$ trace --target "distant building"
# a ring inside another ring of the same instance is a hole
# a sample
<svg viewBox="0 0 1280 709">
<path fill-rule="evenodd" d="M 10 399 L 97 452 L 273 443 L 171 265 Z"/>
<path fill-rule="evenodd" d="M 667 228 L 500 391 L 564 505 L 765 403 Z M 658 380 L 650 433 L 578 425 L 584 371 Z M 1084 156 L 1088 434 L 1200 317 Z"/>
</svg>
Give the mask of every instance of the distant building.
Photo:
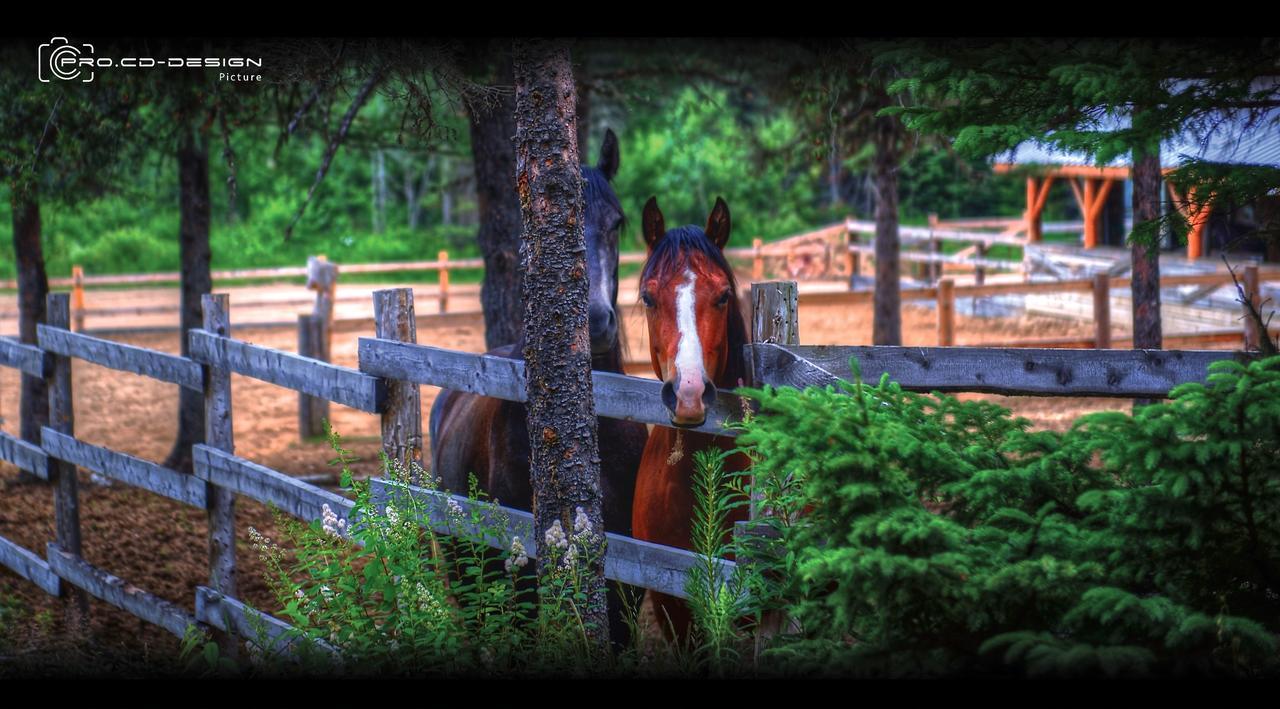
<svg viewBox="0 0 1280 709">
<path fill-rule="evenodd" d="M 1123 246 L 1132 226 L 1132 183 L 1130 179 L 1131 158 L 1128 154 L 1100 167 L 1082 154 L 1056 150 L 1027 141 L 1011 151 L 996 157 L 995 172 L 1026 174 L 1028 237 L 1031 242 L 1041 241 L 1041 217 L 1049 190 L 1056 182 L 1067 182 L 1074 195 L 1084 223 L 1082 246 L 1087 250 L 1100 245 Z M 1205 141 L 1189 131 L 1161 144 L 1161 163 L 1165 174 L 1182 165 L 1190 158 L 1226 165 L 1247 165 L 1280 168 L 1280 110 L 1274 110 L 1249 124 L 1244 115 L 1224 115 Z M 1280 244 L 1247 238 L 1262 225 L 1280 223 L 1280 186 L 1254 204 L 1239 205 L 1229 213 L 1210 213 L 1209 209 L 1197 210 L 1187 201 L 1196 194 L 1181 194 L 1166 181 L 1165 210 L 1176 209 L 1182 212 L 1191 226 L 1186 249 L 1187 258 L 1197 259 L 1220 253 L 1225 245 L 1241 238 L 1231 249 L 1236 253 L 1257 253 L 1269 261 L 1280 261 Z M 1165 249 L 1174 248 L 1170 238 Z"/>
</svg>

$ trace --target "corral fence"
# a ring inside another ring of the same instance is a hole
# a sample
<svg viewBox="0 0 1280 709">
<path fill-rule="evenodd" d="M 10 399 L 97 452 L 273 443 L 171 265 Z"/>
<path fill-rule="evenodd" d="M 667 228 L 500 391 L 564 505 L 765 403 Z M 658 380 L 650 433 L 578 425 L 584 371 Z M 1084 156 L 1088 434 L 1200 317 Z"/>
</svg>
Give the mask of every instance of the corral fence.
<svg viewBox="0 0 1280 709">
<path fill-rule="evenodd" d="M 289 625 L 237 599 L 234 514 L 236 495 L 272 505 L 306 522 L 321 518 L 324 506 L 349 519 L 353 501 L 236 455 L 232 427 L 231 373 L 237 373 L 381 416 L 382 444 L 389 456 L 404 463 L 423 459 L 419 385 L 431 385 L 515 401 L 526 400 L 524 362 L 416 344 L 413 290 L 393 289 L 374 293 L 375 336 L 358 339 L 359 368 L 340 367 L 314 358 L 254 345 L 230 337 L 229 297 L 221 294 L 203 296 L 204 328 L 189 332 L 189 357 L 181 357 L 70 331 L 70 298 L 65 292 L 48 296 L 48 322 L 39 326 L 37 347 L 0 337 L 0 364 L 48 381 L 51 419 L 37 444 L 0 432 L 0 458 L 51 483 L 55 491 L 56 537 L 41 554 L 0 537 L 0 563 L 50 594 L 68 597 L 70 618 L 84 621 L 90 595 L 182 637 L 192 628 L 211 633 L 232 653 L 241 640 L 257 644 L 264 630 L 269 649 L 279 649 Z M 850 378 L 848 360 L 855 356 L 868 379 L 886 372 L 908 390 L 989 392 L 1010 395 L 1160 398 L 1181 382 L 1205 382 L 1208 363 L 1225 359 L 1248 360 L 1246 352 L 1034 349 L 939 347 L 816 347 L 797 344 L 800 300 L 795 281 L 751 284 L 752 342 L 745 353 L 757 384 L 819 386 Z M 181 606 L 137 587 L 82 558 L 77 467 L 206 511 L 209 519 L 209 585 L 197 587 L 192 606 Z M 206 419 L 205 443 L 193 447 L 194 475 L 186 475 L 145 460 L 75 439 L 71 369 L 73 358 L 145 376 L 203 393 Z M 689 551 L 610 534 L 604 572 L 611 580 L 685 597 L 685 576 L 701 558 Z M 660 395 L 661 381 L 595 371 L 593 381 L 596 415 L 666 426 L 671 425 Z M 449 531 L 445 508 L 450 499 L 470 510 L 467 498 L 377 478 L 370 485 L 378 498 L 405 493 L 427 504 L 422 522 L 445 534 Z M 732 393 L 721 391 L 699 431 L 736 435 L 722 426 L 742 415 L 742 402 Z M 500 507 L 520 529 L 530 557 L 538 554 L 529 513 Z M 737 563 L 718 559 L 719 571 L 727 578 Z M 485 515 L 496 510 L 489 503 L 476 503 Z"/>
</svg>

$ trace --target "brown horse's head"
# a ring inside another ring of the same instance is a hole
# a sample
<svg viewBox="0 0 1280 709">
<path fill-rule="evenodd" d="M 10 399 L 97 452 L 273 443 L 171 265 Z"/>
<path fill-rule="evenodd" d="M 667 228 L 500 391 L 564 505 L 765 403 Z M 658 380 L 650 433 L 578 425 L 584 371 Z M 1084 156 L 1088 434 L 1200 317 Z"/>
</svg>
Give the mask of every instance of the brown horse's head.
<svg viewBox="0 0 1280 709">
<path fill-rule="evenodd" d="M 735 277 L 722 252 L 731 232 L 728 205 L 718 197 L 704 230 L 692 225 L 666 231 L 663 216 L 654 197 L 643 208 L 643 233 L 650 253 L 640 279 L 640 294 L 646 308 L 651 358 L 656 376 L 663 382 L 662 397 L 673 424 L 680 426 L 698 426 L 706 421 L 706 408 L 715 400 L 717 384 L 734 386 L 742 371 L 741 348 L 745 341 L 745 325 L 740 314 Z"/>
</svg>

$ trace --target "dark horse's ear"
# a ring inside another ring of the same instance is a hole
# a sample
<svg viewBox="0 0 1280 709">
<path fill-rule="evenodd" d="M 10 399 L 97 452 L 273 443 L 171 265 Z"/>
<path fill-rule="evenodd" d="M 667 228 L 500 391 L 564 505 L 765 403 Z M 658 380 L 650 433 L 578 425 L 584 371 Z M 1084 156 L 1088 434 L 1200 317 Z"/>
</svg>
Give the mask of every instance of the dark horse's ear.
<svg viewBox="0 0 1280 709">
<path fill-rule="evenodd" d="M 664 218 L 658 206 L 656 196 L 650 198 L 645 204 L 643 209 L 642 224 L 643 234 L 647 247 L 651 251 L 664 236 L 666 232 L 664 222 Z"/>
<path fill-rule="evenodd" d="M 725 201 L 718 196 L 713 209 L 709 216 L 705 232 L 707 236 L 719 249 L 723 250 L 729 239 L 731 224 L 729 210 Z"/>
<path fill-rule="evenodd" d="M 616 135 L 611 129 L 607 129 L 602 145 L 597 167 L 603 174 L 607 181 L 611 181 L 616 174 L 620 164 L 620 157 L 618 141 Z"/>
</svg>

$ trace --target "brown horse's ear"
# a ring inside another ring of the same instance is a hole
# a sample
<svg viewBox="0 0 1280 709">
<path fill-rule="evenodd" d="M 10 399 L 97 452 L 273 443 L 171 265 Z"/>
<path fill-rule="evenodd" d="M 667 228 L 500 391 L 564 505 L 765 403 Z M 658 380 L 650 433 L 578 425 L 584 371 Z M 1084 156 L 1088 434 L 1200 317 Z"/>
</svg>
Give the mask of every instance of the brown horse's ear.
<svg viewBox="0 0 1280 709">
<path fill-rule="evenodd" d="M 611 129 L 607 129 L 602 145 L 597 167 L 602 173 L 607 181 L 611 181 L 616 174 L 620 164 L 620 157 L 618 141 L 616 135 Z"/>
<path fill-rule="evenodd" d="M 665 235 L 664 217 L 659 208 L 655 196 L 646 201 L 643 210 L 642 223 L 643 235 L 648 249 L 650 252 Z"/>
<path fill-rule="evenodd" d="M 731 223 L 729 210 L 725 201 L 721 198 L 717 197 L 716 203 L 709 217 L 705 231 L 706 235 L 719 249 L 723 250 L 728 241 L 730 234 Z"/>
</svg>

